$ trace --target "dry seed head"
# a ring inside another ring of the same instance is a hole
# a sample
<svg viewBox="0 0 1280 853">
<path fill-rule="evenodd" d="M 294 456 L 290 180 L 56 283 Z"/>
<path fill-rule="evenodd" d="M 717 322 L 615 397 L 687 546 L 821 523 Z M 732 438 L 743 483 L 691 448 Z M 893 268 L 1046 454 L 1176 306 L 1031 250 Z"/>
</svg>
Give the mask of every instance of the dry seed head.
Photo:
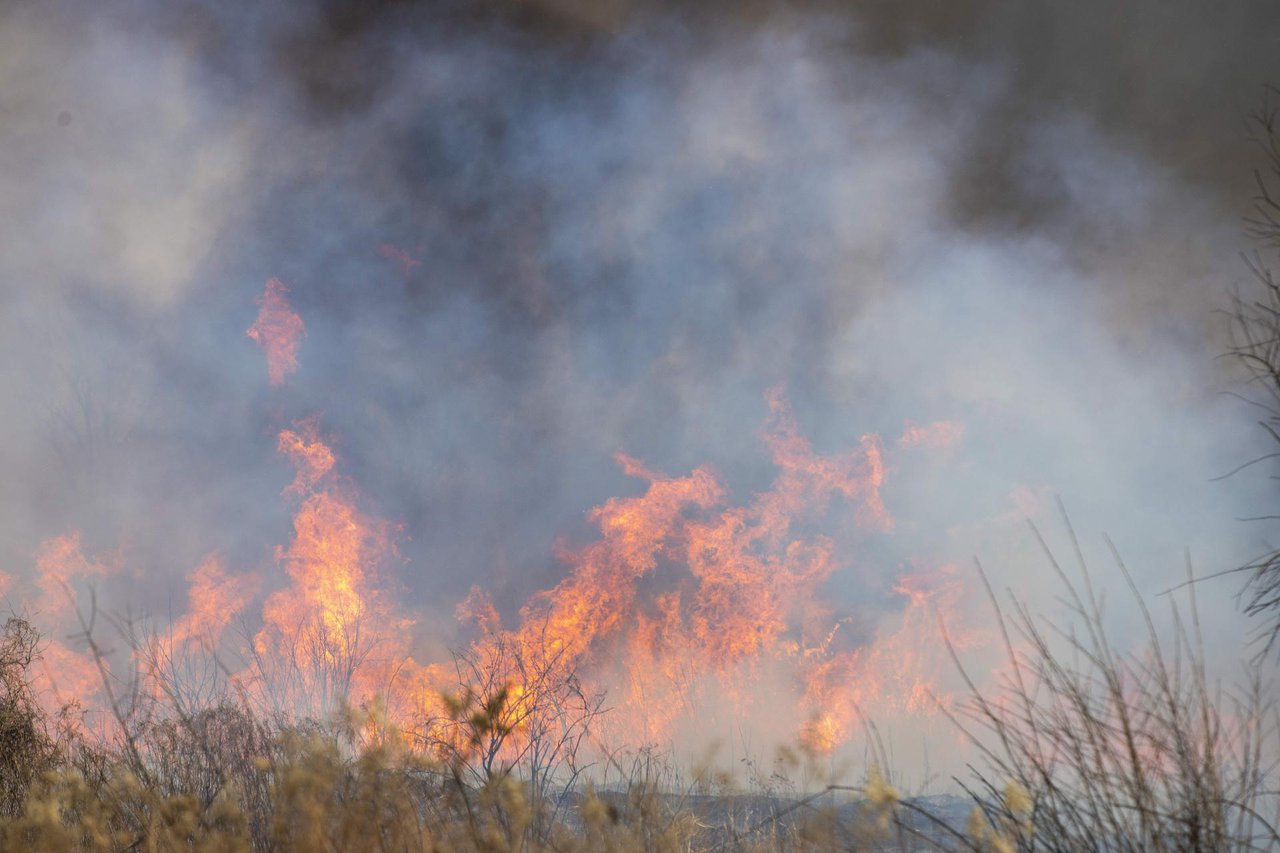
<svg viewBox="0 0 1280 853">
<path fill-rule="evenodd" d="M 900 798 L 900 792 L 886 780 L 878 766 L 874 765 L 868 771 L 867 783 L 864 788 L 864 793 L 870 802 L 878 808 L 884 809 L 892 807 Z"/>
<path fill-rule="evenodd" d="M 1013 815 L 1021 817 L 1030 815 L 1033 805 L 1032 797 L 1025 787 L 1015 780 L 1011 780 L 1006 786 L 1003 797 L 1006 809 Z"/>
</svg>

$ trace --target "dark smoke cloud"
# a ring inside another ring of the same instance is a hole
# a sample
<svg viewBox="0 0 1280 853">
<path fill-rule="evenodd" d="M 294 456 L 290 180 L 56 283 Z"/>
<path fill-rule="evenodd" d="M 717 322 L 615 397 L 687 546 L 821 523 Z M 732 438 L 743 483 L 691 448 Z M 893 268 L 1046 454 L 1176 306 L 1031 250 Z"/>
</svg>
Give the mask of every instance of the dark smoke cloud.
<svg viewBox="0 0 1280 853">
<path fill-rule="evenodd" d="M 202 554 L 217 549 L 240 568 L 269 572 L 271 546 L 288 538 L 288 464 L 274 455 L 274 430 L 317 411 L 348 472 L 380 513 L 403 524 L 403 582 L 423 612 L 447 616 L 472 582 L 485 581 L 506 613 L 560 575 L 552 542 L 590 538 L 584 512 L 612 495 L 636 491 L 610 460 L 621 449 L 673 474 L 710 461 L 743 501 L 773 475 L 757 435 L 765 389 L 783 384 L 818 450 L 835 453 L 878 431 L 892 451 L 886 498 L 899 532 L 851 553 L 834 591 L 853 613 L 893 606 L 889 583 L 904 564 L 987 558 L 1001 577 L 1027 579 L 1032 557 L 1020 517 L 1049 518 L 1047 497 L 1061 492 L 1089 537 L 1109 529 L 1150 593 L 1176 582 L 1184 545 L 1210 570 L 1230 567 L 1264 545 L 1265 530 L 1236 523 L 1269 497 L 1256 479 L 1209 483 L 1261 447 L 1246 414 L 1220 398 L 1222 331 L 1212 312 L 1237 279 L 1251 162 L 1244 117 L 1268 82 L 1280 82 L 1280 19 L 1265 5 L 986 3 L 869 3 L 826 7 L 713 4 L 689 14 L 640 3 L 338 3 L 256 8 L 224 3 L 24 4 L 0 12 L 0 400 L 0 569 L 22 577 L 41 538 L 82 527 L 92 549 L 123 548 L 135 569 L 132 607 L 161 609 Z M 265 280 L 282 278 L 307 326 L 298 375 L 269 390 L 260 354 L 244 336 Z M 964 421 L 962 448 L 937 459 L 891 449 L 905 421 Z M 1228 589 L 1214 588 L 1218 623 L 1233 621 Z"/>
</svg>

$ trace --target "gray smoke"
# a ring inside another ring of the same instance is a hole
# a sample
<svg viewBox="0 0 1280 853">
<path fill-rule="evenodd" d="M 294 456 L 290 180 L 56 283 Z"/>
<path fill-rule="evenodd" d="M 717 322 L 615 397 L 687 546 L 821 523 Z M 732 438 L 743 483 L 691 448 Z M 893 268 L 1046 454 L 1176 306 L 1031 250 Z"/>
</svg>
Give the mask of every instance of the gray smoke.
<svg viewBox="0 0 1280 853">
<path fill-rule="evenodd" d="M 120 548 L 130 569 L 114 603 L 155 613 L 182 599 L 181 575 L 214 550 L 236 569 L 272 573 L 271 549 L 291 533 L 281 490 L 293 475 L 274 449 L 275 430 L 314 412 L 373 509 L 403 526 L 401 580 L 418 610 L 443 624 L 474 581 L 489 587 L 506 615 L 563 574 L 552 544 L 590 541 L 583 513 L 611 496 L 639 491 L 610 460 L 619 449 L 673 475 L 710 462 L 742 502 L 774 473 L 758 437 L 766 388 L 785 385 L 802 428 L 822 453 L 843 451 L 871 431 L 883 435 L 891 465 L 884 492 L 896 533 L 857 544 L 833 522 L 845 565 L 831 591 L 851 615 L 897 609 L 891 583 L 904 568 L 985 559 L 997 581 L 1048 605 L 1048 574 L 1023 525 L 1028 514 L 1062 544 L 1051 498 L 1062 495 L 1092 555 L 1108 531 L 1151 596 L 1181 580 L 1186 547 L 1202 573 L 1236 566 L 1266 546 L 1267 528 L 1235 520 L 1266 513 L 1272 494 L 1262 473 L 1210 480 L 1268 449 L 1247 408 L 1220 394 L 1234 379 L 1220 364 L 1226 290 L 1239 281 L 1253 157 L 1244 116 L 1280 76 L 1280 18 L 1263 2 L 1218 9 L 1187 4 L 866 2 L 856 9 L 710 4 L 692 16 L 645 3 L 458 3 L 314 4 L 270 11 L 223 3 L 25 3 L 0 11 L 0 474 L 0 570 L 25 578 L 40 540 L 80 528 L 90 552 Z M 270 390 L 260 352 L 244 337 L 265 280 L 279 276 L 307 327 L 297 375 Z M 894 448 L 905 422 L 962 421 L 964 440 L 950 453 Z M 1201 601 L 1231 657 L 1241 636 L 1231 581 L 1204 588 Z"/>
</svg>

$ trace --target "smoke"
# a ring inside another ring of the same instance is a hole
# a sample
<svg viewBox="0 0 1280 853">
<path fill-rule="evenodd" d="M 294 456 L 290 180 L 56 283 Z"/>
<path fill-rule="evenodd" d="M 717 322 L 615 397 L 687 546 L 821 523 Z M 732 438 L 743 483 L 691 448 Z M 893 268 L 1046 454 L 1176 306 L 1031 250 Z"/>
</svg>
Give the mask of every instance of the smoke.
<svg viewBox="0 0 1280 853">
<path fill-rule="evenodd" d="M 453 608 L 478 582 L 506 617 L 565 574 L 556 549 L 591 541 L 590 508 L 641 489 L 612 462 L 619 450 L 675 477 L 708 463 L 741 504 L 776 474 L 760 436 L 767 388 L 785 387 L 801 429 L 821 454 L 843 453 L 876 432 L 889 450 L 883 496 L 895 530 L 864 541 L 837 507 L 828 519 L 840 566 L 827 591 L 869 638 L 879 617 L 903 607 L 894 585 L 904 572 L 985 560 L 996 581 L 1049 606 L 1046 569 L 1023 525 L 1029 515 L 1062 544 L 1052 496 L 1062 495 L 1091 555 L 1110 532 L 1148 595 L 1181 581 L 1185 547 L 1202 573 L 1236 566 L 1265 546 L 1266 530 L 1235 519 L 1266 512 L 1262 477 L 1210 481 L 1265 448 L 1246 411 L 1223 397 L 1222 324 L 1212 313 L 1242 274 L 1240 214 L 1248 202 L 1249 154 L 1243 117 L 1280 73 L 1272 48 L 1280 23 L 1259 3 L 1205 11 L 1109 5 L 864 3 L 852 12 L 811 6 L 780 13 L 714 4 L 689 18 L 644 3 L 566 3 L 318 4 L 267 13 L 217 3 L 17 4 L 0 13 L 0 398 L 0 573 L 28 578 L 40 541 L 79 528 L 89 553 L 120 549 L 129 568 L 106 598 L 115 606 L 162 614 L 184 599 L 184 577 L 208 555 L 280 586 L 272 549 L 291 535 L 281 495 L 294 473 L 275 453 L 274 431 L 313 414 L 374 511 L 401 526 L 402 578 L 428 648 L 451 643 Z M 246 337 L 266 280 L 277 277 L 306 326 L 295 372 L 272 390 L 260 351 Z M 1228 583 L 1204 588 L 1201 607 L 1231 657 L 1241 636 Z M 962 423 L 951 446 L 895 444 L 908 424 Z M 1138 624 L 1118 613 L 1122 636 Z"/>
</svg>

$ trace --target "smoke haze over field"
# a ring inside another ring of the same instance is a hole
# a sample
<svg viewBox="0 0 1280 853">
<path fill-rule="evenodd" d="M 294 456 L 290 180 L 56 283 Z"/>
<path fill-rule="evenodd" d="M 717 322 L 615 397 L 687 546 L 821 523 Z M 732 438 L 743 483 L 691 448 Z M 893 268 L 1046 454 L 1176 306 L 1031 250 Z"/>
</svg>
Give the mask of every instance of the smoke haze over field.
<svg viewBox="0 0 1280 853">
<path fill-rule="evenodd" d="M 1049 606 L 1052 589 L 1022 520 L 1031 516 L 1060 544 L 1052 497 L 1061 494 L 1091 555 L 1110 532 L 1147 595 L 1180 581 L 1186 547 L 1202 573 L 1236 566 L 1266 547 L 1268 529 L 1236 520 L 1272 511 L 1262 473 L 1210 480 L 1267 449 L 1248 409 L 1220 394 L 1235 381 L 1220 364 L 1227 290 L 1247 276 L 1240 259 L 1254 158 L 1244 117 L 1280 77 L 1280 17 L 1269 4 L 950 3 L 706 4 L 694 15 L 645 2 L 231 4 L 138 2 L 9 4 L 0 24 L 0 574 L 27 579 L 42 541 L 77 528 L 89 553 L 118 552 L 125 572 L 103 600 L 141 613 L 180 610 L 186 573 L 208 553 L 278 586 L 273 550 L 292 531 L 281 493 L 295 473 L 276 452 L 276 431 L 313 414 L 370 508 L 399 527 L 396 583 L 419 620 L 418 646 L 438 650 L 455 641 L 454 607 L 479 583 L 506 619 L 566 573 L 557 553 L 595 539 L 589 509 L 643 488 L 613 461 L 619 451 L 673 477 L 708 464 L 740 505 L 767 488 L 776 471 L 760 437 L 769 389 L 784 388 L 799 427 L 820 455 L 839 455 L 878 433 L 887 463 L 882 494 L 894 530 L 868 535 L 837 502 L 823 523 L 839 565 L 822 592 L 868 643 L 881 616 L 902 610 L 901 575 L 982 558 L 998 582 Z M 273 276 L 306 326 L 293 372 L 272 389 L 261 350 L 244 335 Z M 1204 588 L 1201 605 L 1232 659 L 1242 635 L 1230 581 Z M 898 440 L 911 425 L 939 424 L 934 440 Z M 1116 613 L 1122 635 L 1139 626 Z"/>
</svg>

